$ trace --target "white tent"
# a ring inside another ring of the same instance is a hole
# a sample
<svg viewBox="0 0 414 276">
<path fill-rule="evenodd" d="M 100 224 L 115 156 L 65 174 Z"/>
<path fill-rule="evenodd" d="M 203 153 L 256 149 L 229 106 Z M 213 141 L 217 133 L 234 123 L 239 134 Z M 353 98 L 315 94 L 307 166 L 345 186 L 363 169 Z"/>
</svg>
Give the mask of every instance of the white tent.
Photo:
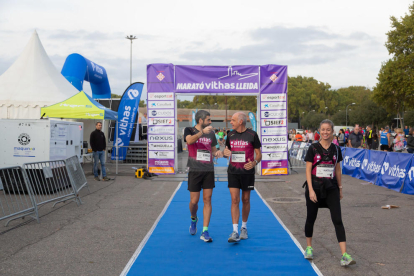
<svg viewBox="0 0 414 276">
<path fill-rule="evenodd" d="M 36 31 L 34 31 L 33 35 L 21 54 L 9 69 L 5 73 L 0 76 L 0 118 L 15 119 L 40 119 L 40 108 L 63 101 L 79 92 L 76 88 L 71 85 L 61 74 L 53 64 L 47 54 L 40 40 Z"/>
</svg>

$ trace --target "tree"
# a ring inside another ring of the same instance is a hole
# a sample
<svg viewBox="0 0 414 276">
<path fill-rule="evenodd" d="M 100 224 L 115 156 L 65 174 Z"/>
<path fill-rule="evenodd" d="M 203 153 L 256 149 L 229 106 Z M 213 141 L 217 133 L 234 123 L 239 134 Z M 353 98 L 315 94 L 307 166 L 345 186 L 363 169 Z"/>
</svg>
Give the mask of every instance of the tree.
<svg viewBox="0 0 414 276">
<path fill-rule="evenodd" d="M 385 45 L 390 53 L 393 57 L 382 64 L 378 77 L 378 83 L 374 90 L 374 101 L 385 108 L 388 112 L 396 114 L 401 121 L 401 125 L 403 125 L 402 119 L 402 115 L 407 107 L 414 105 L 414 80 L 413 76 L 414 62 L 414 4 L 409 6 L 409 13 L 399 20 L 395 16 L 390 17 L 392 30 L 387 33 L 388 38 Z"/>
<path fill-rule="evenodd" d="M 257 101 L 255 96 L 227 96 L 227 105 L 229 110 L 248 110 L 253 112 L 257 112 Z M 193 102 L 196 108 L 201 109 L 226 109 L 225 100 L 225 96 L 194 96 Z"/>
<path fill-rule="evenodd" d="M 305 116 L 301 121 L 301 125 L 305 128 L 309 128 L 318 129 L 320 124 L 322 120 L 326 119 L 326 118 L 325 114 L 313 112 L 312 111 L 305 115 Z"/>
<path fill-rule="evenodd" d="M 139 105 L 139 107 L 146 107 L 146 104 L 144 100 L 140 100 Z"/>
<path fill-rule="evenodd" d="M 111 98 L 121 98 L 121 95 L 111 93 Z"/>
</svg>

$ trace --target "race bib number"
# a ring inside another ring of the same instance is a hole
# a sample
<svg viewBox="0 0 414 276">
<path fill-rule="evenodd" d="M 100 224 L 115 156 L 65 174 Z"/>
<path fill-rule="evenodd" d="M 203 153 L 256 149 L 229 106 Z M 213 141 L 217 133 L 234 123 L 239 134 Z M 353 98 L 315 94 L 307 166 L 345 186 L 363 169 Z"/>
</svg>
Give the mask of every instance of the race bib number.
<svg viewBox="0 0 414 276">
<path fill-rule="evenodd" d="M 243 151 L 233 151 L 231 157 L 232 155 L 231 161 L 237 163 L 244 163 L 245 161 L 245 152 Z"/>
<path fill-rule="evenodd" d="M 334 165 L 318 165 L 316 168 L 316 177 L 332 177 L 333 175 L 334 169 Z"/>
<path fill-rule="evenodd" d="M 208 150 L 204 150 L 198 149 L 197 152 L 197 156 L 196 160 L 199 161 L 208 161 L 208 163 L 211 159 L 211 155 L 209 151 Z"/>
</svg>

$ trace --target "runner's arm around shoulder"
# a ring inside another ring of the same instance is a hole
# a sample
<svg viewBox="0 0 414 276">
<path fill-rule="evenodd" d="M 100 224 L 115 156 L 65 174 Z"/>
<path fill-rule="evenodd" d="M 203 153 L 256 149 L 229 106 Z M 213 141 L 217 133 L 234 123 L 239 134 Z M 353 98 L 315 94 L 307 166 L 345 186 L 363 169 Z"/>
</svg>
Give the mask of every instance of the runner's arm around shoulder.
<svg viewBox="0 0 414 276">
<path fill-rule="evenodd" d="M 187 135 L 185 138 L 185 139 L 189 145 L 196 143 L 197 140 L 203 135 L 203 131 L 200 131 L 193 135 Z"/>
<path fill-rule="evenodd" d="M 306 178 L 309 191 L 313 191 L 312 180 L 312 162 L 307 161 L 306 164 Z"/>
</svg>

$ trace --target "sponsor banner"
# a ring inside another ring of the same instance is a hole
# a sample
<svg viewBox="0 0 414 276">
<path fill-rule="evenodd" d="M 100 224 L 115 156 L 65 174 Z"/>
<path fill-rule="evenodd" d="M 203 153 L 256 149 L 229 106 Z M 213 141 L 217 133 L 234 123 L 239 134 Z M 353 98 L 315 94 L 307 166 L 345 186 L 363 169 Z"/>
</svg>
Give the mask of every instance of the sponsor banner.
<svg viewBox="0 0 414 276">
<path fill-rule="evenodd" d="M 174 126 L 151 126 L 147 128 L 147 133 L 150 134 L 174 134 Z"/>
<path fill-rule="evenodd" d="M 288 161 L 286 160 L 280 160 L 276 161 L 262 161 L 261 163 L 262 169 L 267 168 L 275 168 L 284 167 L 288 167 Z"/>
<path fill-rule="evenodd" d="M 127 88 L 124 93 L 120 101 L 118 109 L 118 117 L 116 125 L 117 130 L 118 134 L 118 138 L 114 140 L 113 146 L 125 146 L 118 149 L 118 158 L 116 155 L 116 151 L 112 151 L 111 160 L 124 160 L 126 156 L 132 133 L 136 115 L 138 112 L 141 95 L 144 84 L 142 83 L 134 83 Z"/>
<path fill-rule="evenodd" d="M 156 159 L 174 159 L 174 151 L 149 151 L 149 158 Z"/>
<path fill-rule="evenodd" d="M 174 165 L 174 160 L 165 160 L 149 159 L 149 167 L 173 167 Z"/>
<path fill-rule="evenodd" d="M 277 144 L 273 145 L 262 145 L 262 152 L 273 152 L 286 151 L 287 149 L 287 145 L 285 144 Z"/>
<path fill-rule="evenodd" d="M 286 102 L 261 102 L 261 110 L 273 110 L 286 109 Z"/>
<path fill-rule="evenodd" d="M 275 128 L 261 128 L 262 135 L 287 135 L 287 129 L 284 127 L 279 127 Z"/>
<path fill-rule="evenodd" d="M 148 101 L 147 107 L 149 108 L 147 109 L 174 109 L 175 106 L 174 101 Z"/>
<path fill-rule="evenodd" d="M 351 148 L 347 148 L 344 156 L 343 157 L 343 164 L 342 173 L 348 175 L 355 177 L 359 172 L 359 168 L 363 159 L 365 155 L 365 150 L 363 149 Z"/>
<path fill-rule="evenodd" d="M 155 118 L 162 117 L 174 117 L 175 115 L 174 109 L 168 109 L 162 110 L 163 109 L 159 110 L 150 110 L 148 111 L 149 115 L 149 117 Z"/>
<path fill-rule="evenodd" d="M 168 150 L 173 151 L 174 149 L 174 143 L 148 143 L 149 149 L 150 150 Z"/>
<path fill-rule="evenodd" d="M 360 179 L 371 183 L 375 183 L 378 175 L 380 173 L 382 166 L 383 163 L 387 153 L 382 151 L 377 151 L 367 150 L 363 159 L 361 166 L 360 166 L 358 175 L 355 176 Z"/>
<path fill-rule="evenodd" d="M 148 93 L 147 99 L 150 100 L 174 100 L 174 94 L 173 92 L 169 92 L 167 93 Z"/>
<path fill-rule="evenodd" d="M 414 161 L 413 163 L 414 156 L 413 156 L 409 170 L 408 170 L 406 178 L 404 182 L 404 185 L 401 192 L 407 194 L 414 195 Z"/>
<path fill-rule="evenodd" d="M 212 93 L 224 92 L 229 93 L 259 93 L 259 66 L 189 66 L 175 65 L 175 91 L 181 93 Z"/>
<path fill-rule="evenodd" d="M 147 67 L 147 92 L 174 92 L 174 64 L 148 64 Z"/>
<path fill-rule="evenodd" d="M 267 118 L 277 118 L 286 119 L 287 117 L 287 111 L 285 110 L 278 110 L 274 111 L 261 111 L 261 117 L 262 119 Z"/>
<path fill-rule="evenodd" d="M 272 94 L 279 93 L 287 94 L 288 76 L 288 67 L 279 65 L 261 65 L 260 68 L 260 93 L 270 93 Z"/>
<path fill-rule="evenodd" d="M 261 98 L 260 96 L 262 102 L 269 102 L 267 101 L 274 102 L 281 102 L 286 101 L 287 97 L 286 98 L 286 94 L 261 94 Z"/>
<path fill-rule="evenodd" d="M 253 112 L 249 112 L 249 118 L 252 125 L 253 131 L 257 132 L 255 131 L 257 131 L 257 123 L 256 118 Z"/>
<path fill-rule="evenodd" d="M 264 127 L 269 127 L 282 126 L 286 126 L 287 124 L 287 120 L 285 119 L 262 119 L 261 122 L 261 126 Z"/>
<path fill-rule="evenodd" d="M 262 144 L 287 144 L 287 140 L 288 141 L 286 134 L 285 136 L 263 136 L 262 139 Z"/>
<path fill-rule="evenodd" d="M 400 192 L 403 183 L 407 175 L 411 168 L 411 164 L 412 154 L 405 153 L 391 152 L 387 152 L 387 154 L 382 165 L 381 171 L 379 173 L 375 184 L 395 191 Z M 348 147 L 347 152 L 350 150 Z"/>
<path fill-rule="evenodd" d="M 287 175 L 288 173 L 288 169 L 286 168 L 274 168 L 272 169 L 262 169 L 262 175 Z"/>
<path fill-rule="evenodd" d="M 151 142 L 174 142 L 174 135 L 148 135 L 148 141 Z"/>
<path fill-rule="evenodd" d="M 281 160 L 286 160 L 287 158 L 287 152 L 274 152 L 270 153 L 262 153 L 262 160 L 266 161 Z"/>
<path fill-rule="evenodd" d="M 148 124 L 149 126 L 158 125 L 166 125 L 173 126 L 174 124 L 174 118 L 149 118 Z"/>
<path fill-rule="evenodd" d="M 174 174 L 174 167 L 149 167 L 149 172 L 151 173 L 168 174 Z"/>
</svg>

